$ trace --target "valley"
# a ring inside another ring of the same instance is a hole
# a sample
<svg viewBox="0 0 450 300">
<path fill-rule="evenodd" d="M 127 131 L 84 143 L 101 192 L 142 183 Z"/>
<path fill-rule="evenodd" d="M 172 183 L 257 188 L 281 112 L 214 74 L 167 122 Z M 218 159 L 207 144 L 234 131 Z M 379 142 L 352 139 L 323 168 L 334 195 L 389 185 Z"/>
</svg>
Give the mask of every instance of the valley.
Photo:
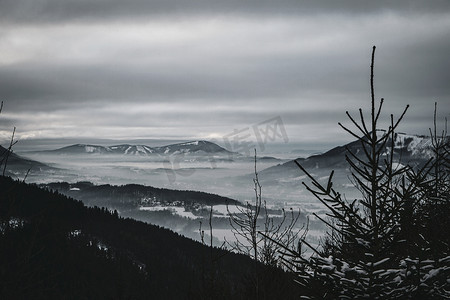
<svg viewBox="0 0 450 300">
<path fill-rule="evenodd" d="M 210 217 L 214 230 L 214 243 L 219 246 L 226 238 L 232 237 L 227 208 L 236 214 L 236 206 L 244 207 L 246 203 L 254 203 L 255 195 L 253 184 L 255 163 L 254 158 L 230 151 L 216 144 L 205 141 L 193 141 L 163 146 L 151 147 L 143 145 L 126 145 L 106 146 L 79 144 L 43 151 L 25 151 L 21 153 L 25 158 L 23 162 L 26 166 L 35 160 L 38 168 L 33 167 L 27 178 L 27 182 L 33 182 L 79 200 L 90 206 L 106 207 L 118 211 L 121 216 L 128 217 L 169 228 L 185 236 L 200 241 L 199 223 L 207 224 Z M 312 197 L 302 184 L 307 178 L 292 160 L 278 158 L 274 156 L 265 155 L 255 158 L 259 181 L 262 186 L 262 195 L 270 214 L 276 222 L 282 219 L 282 209 L 299 211 L 301 216 L 297 230 L 309 222 L 309 240 L 312 245 L 319 245 L 320 237 L 324 234 L 325 226 L 313 214 L 324 217 L 326 212 L 322 204 Z M 346 150 L 358 155 L 363 153 L 359 142 L 355 141 L 346 145 L 336 147 L 322 154 L 316 154 L 295 159 L 321 182 L 327 181 L 330 173 L 334 169 L 334 187 L 349 199 L 358 197 L 358 192 L 349 179 L 350 171 L 345 163 Z M 427 150 L 430 142 L 428 138 L 397 133 L 394 142 L 396 161 L 414 165 L 422 165 L 431 155 Z M 7 169 L 18 178 L 24 175 L 26 168 L 21 165 L 18 156 L 14 156 L 13 164 Z"/>
</svg>

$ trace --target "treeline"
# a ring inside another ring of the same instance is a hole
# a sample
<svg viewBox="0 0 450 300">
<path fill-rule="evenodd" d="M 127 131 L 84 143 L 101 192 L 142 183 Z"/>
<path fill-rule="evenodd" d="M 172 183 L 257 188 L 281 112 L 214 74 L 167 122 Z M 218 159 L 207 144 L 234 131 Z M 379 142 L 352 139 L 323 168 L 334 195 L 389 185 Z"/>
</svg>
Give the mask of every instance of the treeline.
<svg viewBox="0 0 450 300">
<path fill-rule="evenodd" d="M 174 190 L 134 184 L 121 185 L 121 186 L 105 184 L 106 185 L 95 185 L 89 182 L 80 182 L 72 184 L 65 182 L 58 183 L 42 184 L 41 186 L 50 188 L 71 197 L 78 199 L 82 199 L 85 204 L 92 206 L 100 206 L 122 208 L 126 209 L 135 208 L 141 204 L 141 198 L 154 199 L 164 204 L 171 204 L 177 202 L 189 206 L 189 205 L 200 204 L 208 206 L 213 205 L 225 204 L 234 205 L 239 203 L 236 200 L 218 195 L 204 192 L 179 190 Z"/>
</svg>

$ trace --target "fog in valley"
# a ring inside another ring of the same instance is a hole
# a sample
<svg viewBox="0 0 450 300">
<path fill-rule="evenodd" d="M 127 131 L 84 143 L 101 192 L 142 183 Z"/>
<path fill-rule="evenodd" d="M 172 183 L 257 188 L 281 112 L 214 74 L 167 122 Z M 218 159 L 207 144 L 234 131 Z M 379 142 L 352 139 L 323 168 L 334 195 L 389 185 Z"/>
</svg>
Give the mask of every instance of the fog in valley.
<svg viewBox="0 0 450 300">
<path fill-rule="evenodd" d="M 43 163 L 51 167 L 50 169 L 34 170 L 27 176 L 27 181 L 44 185 L 57 182 L 66 182 L 71 184 L 67 191 L 59 191 L 84 202 L 88 205 L 106 206 L 111 209 L 117 209 L 122 216 L 129 217 L 166 227 L 193 239 L 200 240 L 199 225 L 202 220 L 206 236 L 210 234 L 209 230 L 210 206 L 203 204 L 187 208 L 185 203 L 162 203 L 158 201 L 150 201 L 144 194 L 129 197 L 133 205 L 115 205 L 115 199 L 109 199 L 108 193 L 103 196 L 82 194 L 83 186 L 77 186 L 76 182 L 89 182 L 95 185 L 118 185 L 136 184 L 174 190 L 185 190 L 200 191 L 227 197 L 234 199 L 243 204 L 247 203 L 254 204 L 255 200 L 254 182 L 255 174 L 255 157 L 235 152 L 214 154 L 177 153 L 170 155 L 123 155 L 99 153 L 64 154 L 47 151 L 34 152 L 30 151 L 21 151 L 20 155 Z M 324 234 L 323 224 L 316 221 L 310 213 L 323 211 L 323 206 L 307 192 L 301 183 L 305 176 L 299 168 L 298 176 L 290 177 L 289 173 L 276 176 L 270 173 L 264 174 L 266 169 L 284 164 L 298 157 L 310 155 L 319 152 L 315 150 L 297 150 L 291 151 L 284 144 L 280 151 L 256 153 L 256 167 L 262 187 L 262 200 L 266 202 L 270 217 L 278 223 L 283 217 L 282 208 L 287 212 L 287 219 L 291 218 L 290 209 L 300 216 L 295 229 L 300 230 L 309 220 L 310 242 L 318 245 L 318 237 Z M 213 206 L 212 218 L 214 243 L 219 246 L 225 239 L 229 242 L 236 239 L 231 231 L 226 204 L 222 203 Z M 231 213 L 240 214 L 239 209 L 233 204 L 229 204 L 228 209 Z M 265 215 L 261 214 L 261 223 Z"/>
<path fill-rule="evenodd" d="M 63 181 L 70 182 L 87 181 L 97 184 L 104 184 L 121 185 L 133 183 L 171 189 L 203 191 L 229 197 L 244 202 L 254 199 L 253 182 L 255 167 L 254 157 L 242 155 L 238 153 L 218 156 L 210 155 L 188 155 L 179 154 L 163 156 L 131 155 L 113 155 L 92 153 L 80 154 L 53 154 L 49 152 L 35 152 L 23 151 L 18 153 L 25 157 L 47 164 L 55 169 L 45 174 L 34 172 L 27 178 L 28 182 L 45 183 Z M 267 189 L 263 187 L 264 198 L 271 204 L 282 205 L 287 202 L 301 202 L 295 195 L 301 188 L 301 180 L 290 179 L 296 184 L 286 185 L 286 190 L 273 191 L 272 182 L 261 176 L 260 180 L 268 185 Z M 257 155 L 256 167 L 258 172 L 273 166 L 279 165 L 302 156 L 298 156 L 298 153 L 268 153 L 264 152 Z M 304 157 L 317 152 L 306 150 L 302 153 Z M 299 179 L 304 174 L 298 169 Z M 280 174 L 279 178 L 282 182 L 284 175 Z"/>
<path fill-rule="evenodd" d="M 87 205 L 117 210 L 121 216 L 128 217 L 169 228 L 185 236 L 200 241 L 204 231 L 206 237 L 213 235 L 213 243 L 219 247 L 225 240 L 228 244 L 237 239 L 230 225 L 230 216 L 244 215 L 247 203 L 254 207 L 257 197 L 254 180 L 258 175 L 258 182 L 261 186 L 261 202 L 262 208 L 258 221 L 263 229 L 268 216 L 277 225 L 285 219 L 286 224 L 299 216 L 294 230 L 304 233 L 307 226 L 307 241 L 314 246 L 318 246 L 326 228 L 321 219 L 327 219 L 325 206 L 308 191 L 304 184 L 311 186 L 311 179 L 298 167 L 298 162 L 320 183 L 326 185 L 333 171 L 333 188 L 347 200 L 360 199 L 361 195 L 350 177 L 352 173 L 344 157 L 350 152 L 359 157 L 364 153 L 359 140 L 324 151 L 312 150 L 298 150 L 297 145 L 290 145 L 286 138 L 286 142 L 277 146 L 254 142 L 255 149 L 243 148 L 247 152 L 238 152 L 236 147 L 225 148 L 209 141 L 194 141 L 165 145 L 164 141 L 151 147 L 143 145 L 121 144 L 116 146 L 77 144 L 37 151 L 23 148 L 18 153 L 27 158 L 46 165 L 31 169 L 26 180 L 82 201 Z M 394 136 L 394 158 L 399 168 L 404 162 L 414 166 L 422 165 L 431 157 L 429 137 L 399 133 Z M 22 168 L 22 172 L 16 171 L 16 178 L 24 178 L 26 168 Z M 187 191 L 206 192 L 194 194 Z"/>
</svg>

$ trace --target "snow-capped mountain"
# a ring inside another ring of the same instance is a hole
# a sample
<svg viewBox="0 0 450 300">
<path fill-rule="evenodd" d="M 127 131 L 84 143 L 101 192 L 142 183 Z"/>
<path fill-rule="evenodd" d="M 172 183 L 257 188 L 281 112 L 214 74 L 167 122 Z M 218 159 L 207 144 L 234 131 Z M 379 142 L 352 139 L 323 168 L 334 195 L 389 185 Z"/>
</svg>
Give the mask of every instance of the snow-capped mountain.
<svg viewBox="0 0 450 300">
<path fill-rule="evenodd" d="M 156 153 L 166 155 L 181 154 L 231 154 L 233 153 L 225 149 L 214 143 L 206 141 L 193 141 L 191 142 L 174 144 L 160 147 L 155 147 L 154 149 Z"/>
<path fill-rule="evenodd" d="M 334 171 L 333 181 L 333 185 L 335 189 L 350 199 L 354 197 L 360 197 L 359 191 L 355 187 L 350 178 L 351 172 L 349 165 L 346 161 L 345 156 L 349 151 L 364 159 L 364 151 L 359 140 L 356 140 L 345 145 L 336 147 L 322 154 L 313 155 L 306 158 L 299 158 L 275 165 L 271 167 L 260 170 L 258 164 L 258 178 L 263 190 L 263 195 L 268 199 L 275 202 L 281 199 L 290 201 L 310 203 L 315 201 L 313 196 L 302 187 L 302 182 L 309 184 L 310 182 L 305 173 L 296 165 L 295 160 L 299 163 L 318 181 L 325 184 L 331 172 Z M 406 165 L 415 166 L 422 165 L 432 157 L 432 152 L 430 148 L 431 142 L 430 137 L 401 134 L 395 134 L 394 141 L 394 156 L 395 166 L 402 165 Z M 231 184 L 237 189 L 238 186 L 242 188 L 251 183 L 255 175 L 251 172 L 243 176 L 234 177 Z M 388 140 L 387 147 L 392 144 Z"/>
<path fill-rule="evenodd" d="M 59 149 L 46 151 L 41 151 L 41 153 L 65 154 L 81 154 L 88 153 L 92 154 L 97 153 L 111 153 L 111 149 L 108 147 L 101 146 L 97 145 L 79 144 L 75 144 L 73 145 L 67 146 Z"/>
<path fill-rule="evenodd" d="M 77 144 L 50 151 L 41 151 L 40 153 L 73 155 L 78 154 L 111 154 L 144 156 L 154 155 L 159 156 L 167 156 L 180 154 L 189 155 L 203 155 L 207 154 L 212 155 L 228 155 L 233 153 L 214 143 L 206 141 L 191 141 L 193 142 L 180 143 L 157 147 L 151 147 L 144 145 L 132 145 L 126 144 L 110 146 L 105 146 L 81 144 Z"/>
<path fill-rule="evenodd" d="M 111 146 L 107 148 L 111 151 L 109 152 L 115 154 L 132 155 L 150 155 L 154 153 L 155 153 L 154 149 L 150 147 L 143 145 L 132 145 L 125 144 L 121 145 Z"/>
<path fill-rule="evenodd" d="M 403 160 L 404 162 L 406 157 L 413 160 L 428 159 L 434 155 L 431 149 L 432 143 L 431 138 L 427 136 L 422 136 L 410 135 L 402 133 L 396 133 L 394 140 L 394 151 L 398 154 L 404 156 Z"/>
<path fill-rule="evenodd" d="M 307 170 L 318 178 L 326 178 L 333 169 L 335 172 L 335 180 L 338 185 L 346 186 L 348 184 L 349 166 L 345 159 L 345 155 L 351 152 L 362 158 L 364 155 L 360 140 L 356 140 L 346 145 L 336 147 L 322 154 L 314 155 L 307 158 L 299 158 L 295 160 Z M 414 166 L 422 165 L 432 157 L 431 144 L 431 138 L 426 136 L 420 136 L 397 133 L 394 137 L 394 161 L 400 164 Z M 300 185 L 302 180 L 305 180 L 305 175 L 298 167 L 293 160 L 270 167 L 259 172 L 260 181 L 265 185 L 273 186 L 278 185 L 284 186 L 289 185 Z M 389 150 L 392 143 L 388 140 L 385 156 Z"/>
</svg>

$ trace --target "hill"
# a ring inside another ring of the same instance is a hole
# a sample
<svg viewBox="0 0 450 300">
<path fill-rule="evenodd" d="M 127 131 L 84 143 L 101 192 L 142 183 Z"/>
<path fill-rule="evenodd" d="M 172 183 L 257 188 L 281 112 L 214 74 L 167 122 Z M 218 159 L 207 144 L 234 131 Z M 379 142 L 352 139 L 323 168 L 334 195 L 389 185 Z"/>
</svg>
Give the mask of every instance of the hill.
<svg viewBox="0 0 450 300">
<path fill-rule="evenodd" d="M 96 207 L 87 208 L 80 202 L 57 193 L 5 177 L 0 177 L 0 270 L 0 299 L 229 299 L 252 299 L 254 295 L 252 275 L 258 274 L 260 282 L 259 294 L 269 299 L 293 299 L 299 296 L 289 274 L 257 265 L 247 257 L 208 247 L 156 226 L 133 220 L 120 218 L 117 213 Z M 256 265 L 258 272 L 254 272 Z"/>
<path fill-rule="evenodd" d="M 86 205 L 93 206 L 103 206 L 115 209 L 127 209 L 136 208 L 143 204 L 147 204 L 150 201 L 172 205 L 204 205 L 208 206 L 213 205 L 228 204 L 235 205 L 240 203 L 233 199 L 214 194 L 196 191 L 191 191 L 175 190 L 135 184 L 129 184 L 120 186 L 107 184 L 103 185 L 96 185 L 90 182 L 80 182 L 71 184 L 66 182 L 54 182 L 56 183 L 40 184 L 41 187 L 52 189 L 70 197 L 83 201 Z"/>
<path fill-rule="evenodd" d="M 1 163 L 0 164 L 2 172 L 5 165 L 7 165 L 5 174 L 9 175 L 13 175 L 17 173 L 23 173 L 28 171 L 32 172 L 36 172 L 53 169 L 49 166 L 43 163 L 23 157 L 12 152 L 5 148 L 0 145 L 0 159 Z"/>
</svg>

